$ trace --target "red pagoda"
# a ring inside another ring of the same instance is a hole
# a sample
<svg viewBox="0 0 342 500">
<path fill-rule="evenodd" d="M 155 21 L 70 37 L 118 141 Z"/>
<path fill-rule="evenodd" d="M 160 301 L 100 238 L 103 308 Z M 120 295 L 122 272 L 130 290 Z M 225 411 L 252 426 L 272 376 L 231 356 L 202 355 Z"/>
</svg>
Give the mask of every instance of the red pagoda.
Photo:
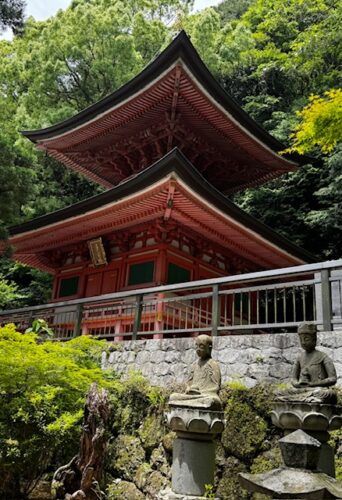
<svg viewBox="0 0 342 500">
<path fill-rule="evenodd" d="M 186 34 L 182 31 L 165 50 L 136 77 L 118 90 L 73 117 L 46 129 L 23 132 L 38 148 L 108 189 L 101 194 L 10 229 L 10 241 L 18 261 L 52 273 L 54 277 L 52 301 L 95 296 L 134 288 L 183 282 L 233 274 L 297 265 L 312 260 L 312 256 L 241 210 L 225 196 L 230 193 L 260 184 L 295 169 L 308 159 L 294 155 L 278 155 L 284 147 L 251 119 L 219 85 L 203 63 Z"/>
</svg>

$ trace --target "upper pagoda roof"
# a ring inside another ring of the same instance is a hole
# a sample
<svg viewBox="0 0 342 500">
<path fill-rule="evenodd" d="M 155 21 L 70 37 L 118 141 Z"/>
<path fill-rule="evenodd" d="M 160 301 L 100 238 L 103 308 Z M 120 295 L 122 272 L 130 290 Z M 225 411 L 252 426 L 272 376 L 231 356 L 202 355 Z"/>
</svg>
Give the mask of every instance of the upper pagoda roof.
<svg viewBox="0 0 342 500">
<path fill-rule="evenodd" d="M 237 207 L 215 188 L 214 189 L 176 147 L 159 161 L 121 184 L 96 196 L 14 227 L 10 228 L 10 243 L 14 249 L 14 257 L 21 262 L 54 273 L 54 268 L 47 256 L 58 249 L 100 236 L 105 236 L 141 224 L 149 223 L 156 219 L 173 221 L 239 255 L 261 269 L 268 269 L 291 266 L 315 260 L 313 255 L 298 247 Z"/>
<path fill-rule="evenodd" d="M 162 157 L 175 146 L 182 150 L 197 169 L 215 186 L 226 193 L 257 185 L 294 169 L 300 164 L 308 163 L 311 159 L 295 154 L 278 155 L 285 147 L 256 123 L 218 83 L 203 62 L 185 32 L 181 32 L 163 52 L 157 57 L 138 75 L 113 93 L 70 118 L 48 128 L 21 132 L 50 155 L 105 187 L 111 187 L 140 171 Z"/>
</svg>

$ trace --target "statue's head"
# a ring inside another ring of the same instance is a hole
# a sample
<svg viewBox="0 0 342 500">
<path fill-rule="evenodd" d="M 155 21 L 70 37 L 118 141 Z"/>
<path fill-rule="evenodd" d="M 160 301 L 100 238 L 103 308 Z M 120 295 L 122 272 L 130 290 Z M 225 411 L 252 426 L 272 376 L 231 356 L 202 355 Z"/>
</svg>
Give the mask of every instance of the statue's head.
<svg viewBox="0 0 342 500">
<path fill-rule="evenodd" d="M 195 341 L 196 345 L 196 352 L 198 356 L 202 359 L 206 359 L 211 357 L 212 345 L 212 339 L 209 335 L 202 334 L 202 335 L 197 336 Z"/>
<path fill-rule="evenodd" d="M 301 323 L 298 327 L 298 333 L 300 340 L 301 345 L 304 350 L 308 352 L 310 352 L 314 350 L 316 345 L 317 339 L 317 329 L 316 325 L 309 323 Z"/>
</svg>

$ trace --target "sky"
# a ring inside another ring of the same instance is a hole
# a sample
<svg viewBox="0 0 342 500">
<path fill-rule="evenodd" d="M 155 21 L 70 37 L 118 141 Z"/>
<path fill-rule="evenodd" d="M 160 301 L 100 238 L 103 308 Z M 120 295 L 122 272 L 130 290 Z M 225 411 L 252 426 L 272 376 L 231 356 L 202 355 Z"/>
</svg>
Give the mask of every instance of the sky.
<svg viewBox="0 0 342 500">
<path fill-rule="evenodd" d="M 26 0 L 26 8 L 25 13 L 27 17 L 32 16 L 37 20 L 43 20 L 53 15 L 60 9 L 65 9 L 71 2 L 71 0 Z M 206 7 L 217 5 L 221 0 L 195 0 L 194 5 L 194 10 L 200 10 Z M 12 39 L 12 34 L 9 30 L 4 33 L 0 34 L 0 38 Z"/>
</svg>

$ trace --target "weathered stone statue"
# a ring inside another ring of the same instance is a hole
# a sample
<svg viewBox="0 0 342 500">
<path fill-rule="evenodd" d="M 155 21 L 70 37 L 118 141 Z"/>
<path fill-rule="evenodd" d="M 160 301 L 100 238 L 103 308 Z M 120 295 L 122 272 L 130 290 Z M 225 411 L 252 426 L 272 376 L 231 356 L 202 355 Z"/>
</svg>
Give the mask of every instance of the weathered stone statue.
<svg viewBox="0 0 342 500">
<path fill-rule="evenodd" d="M 200 335 L 195 339 L 196 347 L 196 352 L 199 358 L 192 368 L 192 373 L 188 385 L 184 394 L 180 393 L 173 393 L 170 397 L 170 404 L 174 405 L 215 410 L 222 410 L 222 404 L 218 395 L 221 384 L 221 374 L 219 364 L 211 358 L 212 344 L 212 338 L 207 335 Z"/>
<path fill-rule="evenodd" d="M 261 493 L 276 498 L 296 499 L 301 498 L 342 498 L 342 482 L 335 479 L 334 451 L 328 443 L 331 431 L 341 428 L 342 424 L 342 408 L 336 404 L 337 395 L 330 387 L 336 383 L 336 372 L 332 360 L 323 352 L 316 350 L 317 333 L 315 325 L 303 323 L 297 328 L 301 345 L 304 351 L 297 359 L 294 365 L 292 379 L 293 388 L 278 392 L 272 404 L 271 418 L 274 425 L 283 429 L 285 436 L 279 440 L 283 461 L 282 467 L 260 474 L 239 473 L 240 484 L 249 491 Z"/>
<path fill-rule="evenodd" d="M 221 374 L 219 364 L 211 358 L 212 344 L 212 338 L 207 335 L 199 335 L 195 341 L 198 360 L 193 366 L 191 375 L 185 393 L 172 393 L 169 402 L 169 410 L 166 415 L 167 422 L 172 431 L 176 432 L 177 436 L 173 445 L 172 482 L 172 490 L 161 492 L 159 498 L 165 500 L 195 498 L 202 497 L 205 493 L 205 485 L 214 483 L 215 469 L 215 437 L 224 430 L 224 415 L 221 402 L 218 395 L 221 383 Z"/>
<path fill-rule="evenodd" d="M 336 384 L 337 379 L 336 372 L 333 362 L 329 356 L 322 352 L 316 349 L 317 335 L 317 330 L 315 325 L 303 323 L 297 327 L 301 345 L 304 351 L 297 359 L 293 367 L 292 380 L 293 389 L 289 389 L 278 393 L 277 399 L 283 401 L 295 401 L 309 403 L 315 403 L 336 404 L 337 398 L 335 391 L 327 388 Z"/>
</svg>

